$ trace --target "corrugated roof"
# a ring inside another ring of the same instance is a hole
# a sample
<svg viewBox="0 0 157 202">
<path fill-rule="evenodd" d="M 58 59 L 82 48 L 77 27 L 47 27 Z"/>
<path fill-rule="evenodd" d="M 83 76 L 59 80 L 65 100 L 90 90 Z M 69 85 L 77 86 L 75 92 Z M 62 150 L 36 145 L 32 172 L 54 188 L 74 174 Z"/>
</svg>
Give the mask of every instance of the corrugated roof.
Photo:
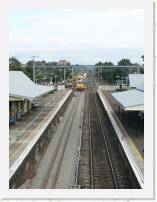
<svg viewBox="0 0 157 202">
<path fill-rule="evenodd" d="M 136 88 L 136 89 L 144 92 L 144 81 L 143 83 Z"/>
<path fill-rule="evenodd" d="M 125 110 L 131 110 L 135 111 L 136 109 L 136 111 L 140 110 L 138 111 L 144 110 L 144 92 L 142 91 L 136 90 L 136 89 L 134 90 L 130 90 L 116 93 L 112 93 L 112 96 L 123 106 Z"/>
<path fill-rule="evenodd" d="M 144 74 L 129 74 L 129 79 L 130 87 L 137 87 L 143 83 L 144 81 Z"/>
<path fill-rule="evenodd" d="M 54 87 L 50 87 L 36 84 L 33 83 L 30 78 L 26 76 L 23 72 L 19 71 L 9 71 L 9 95 L 11 96 L 23 98 L 31 100 L 31 101 L 36 98 L 43 95 L 48 93 L 54 90 L 56 89 Z"/>
</svg>

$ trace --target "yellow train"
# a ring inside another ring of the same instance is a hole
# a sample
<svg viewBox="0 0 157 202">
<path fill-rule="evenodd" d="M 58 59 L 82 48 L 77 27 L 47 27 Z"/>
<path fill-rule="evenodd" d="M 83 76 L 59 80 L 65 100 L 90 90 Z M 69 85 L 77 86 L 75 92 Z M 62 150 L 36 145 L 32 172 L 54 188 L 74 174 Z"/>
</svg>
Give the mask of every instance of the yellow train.
<svg viewBox="0 0 157 202">
<path fill-rule="evenodd" d="M 79 91 L 85 90 L 86 86 L 85 84 L 84 77 L 82 76 L 78 76 L 76 82 L 76 84 L 75 89 Z"/>
</svg>

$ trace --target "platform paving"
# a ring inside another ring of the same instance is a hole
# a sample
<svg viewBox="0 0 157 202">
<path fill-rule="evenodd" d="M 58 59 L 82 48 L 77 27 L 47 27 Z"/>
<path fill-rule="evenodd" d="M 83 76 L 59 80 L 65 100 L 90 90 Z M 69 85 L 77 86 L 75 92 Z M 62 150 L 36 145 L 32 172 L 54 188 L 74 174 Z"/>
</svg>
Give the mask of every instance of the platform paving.
<svg viewBox="0 0 157 202">
<path fill-rule="evenodd" d="M 9 166 L 11 167 L 13 163 L 17 160 L 19 156 L 34 137 L 37 131 L 41 128 L 43 124 L 51 115 L 64 98 L 69 92 L 69 90 L 65 90 L 63 91 L 56 91 L 45 96 L 39 98 L 38 103 L 38 105 L 20 119 L 15 125 L 11 125 L 9 128 Z"/>
</svg>

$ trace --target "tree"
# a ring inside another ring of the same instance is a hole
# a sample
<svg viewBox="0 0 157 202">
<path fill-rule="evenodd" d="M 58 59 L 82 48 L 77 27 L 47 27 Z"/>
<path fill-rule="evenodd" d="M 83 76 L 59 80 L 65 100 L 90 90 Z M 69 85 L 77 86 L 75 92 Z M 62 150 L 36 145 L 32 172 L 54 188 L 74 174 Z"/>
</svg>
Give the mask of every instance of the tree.
<svg viewBox="0 0 157 202">
<path fill-rule="evenodd" d="M 32 79 L 33 77 L 33 68 L 30 66 L 25 66 L 27 67 L 23 69 L 23 71 L 28 77 Z"/>
<path fill-rule="evenodd" d="M 27 66 L 32 67 L 33 65 L 33 60 L 28 61 L 27 64 L 26 62 Z"/>
<path fill-rule="evenodd" d="M 141 57 L 144 62 L 144 55 L 141 56 Z"/>
<path fill-rule="evenodd" d="M 48 67 L 49 66 L 57 66 L 57 62 L 53 61 L 52 62 L 48 62 L 46 63 Z"/>
<path fill-rule="evenodd" d="M 32 79 L 33 77 L 33 60 L 31 60 L 27 62 L 26 65 L 27 65 L 23 70 L 23 71 L 28 77 Z"/>
<path fill-rule="evenodd" d="M 102 66 L 103 64 L 100 60 L 99 62 L 94 65 L 96 66 Z"/>
<path fill-rule="evenodd" d="M 106 66 L 113 66 L 115 65 L 111 62 L 104 62 L 103 65 Z"/>
<path fill-rule="evenodd" d="M 102 70 L 102 78 L 105 80 L 112 81 L 113 79 L 113 69 L 111 67 L 115 65 L 113 63 L 109 61 L 110 62 L 104 62 L 103 65 L 106 66 L 112 66 L 110 67 L 104 67 Z"/>
<path fill-rule="evenodd" d="M 22 71 L 21 64 L 21 63 L 17 58 L 13 57 L 12 57 L 10 58 L 9 59 L 9 70 L 16 71 Z"/>
<path fill-rule="evenodd" d="M 125 58 L 124 58 L 122 59 L 118 62 L 119 67 L 120 66 L 125 66 L 132 65 L 131 61 L 129 59 Z"/>
</svg>

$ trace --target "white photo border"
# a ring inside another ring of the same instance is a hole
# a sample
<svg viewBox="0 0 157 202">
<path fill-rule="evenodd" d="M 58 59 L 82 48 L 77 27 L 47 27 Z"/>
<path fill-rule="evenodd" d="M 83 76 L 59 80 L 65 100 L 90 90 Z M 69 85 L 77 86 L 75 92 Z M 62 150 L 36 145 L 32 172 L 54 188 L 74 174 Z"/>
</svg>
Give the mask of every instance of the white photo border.
<svg viewBox="0 0 157 202">
<path fill-rule="evenodd" d="M 0 89 L 1 87 L 1 114 L 0 118 L 1 132 L 1 142 L 0 163 L 1 161 L 0 183 L 1 197 L 6 199 L 10 198 L 31 199 L 75 199 L 73 198 L 82 199 L 153 199 L 154 195 L 154 161 L 153 163 L 154 155 L 153 144 L 154 136 L 154 122 L 153 118 L 154 110 L 153 106 L 154 94 L 154 88 L 153 53 L 153 1 L 149 0 L 117 0 L 119 1 L 111 0 L 106 1 L 98 0 L 87 0 L 85 1 L 81 0 L 77 1 L 69 0 L 22 0 L 24 1 L 18 0 L 10 1 L 4 2 L 0 9 L 1 14 L 0 23 L 2 27 L 0 41 L 1 41 L 0 52 L 1 58 L 0 63 L 2 72 L 0 76 L 1 82 Z M 144 83 L 145 91 L 144 95 L 145 111 L 145 123 L 144 127 L 145 135 L 144 139 L 145 143 L 144 176 L 144 185 L 143 189 L 117 190 L 108 190 L 102 189 L 88 190 L 58 189 L 51 189 L 45 190 L 39 189 L 9 189 L 9 159 L 8 161 L 9 153 L 9 136 L 8 119 L 9 109 L 8 104 L 9 96 L 9 73 L 8 75 L 9 57 L 9 19 L 8 17 L 9 9 L 22 9 L 20 8 L 33 9 L 47 9 L 64 8 L 101 9 L 144 9 L 145 16 L 144 41 L 144 64 L 145 68 L 144 77 L 145 82 Z"/>
</svg>

